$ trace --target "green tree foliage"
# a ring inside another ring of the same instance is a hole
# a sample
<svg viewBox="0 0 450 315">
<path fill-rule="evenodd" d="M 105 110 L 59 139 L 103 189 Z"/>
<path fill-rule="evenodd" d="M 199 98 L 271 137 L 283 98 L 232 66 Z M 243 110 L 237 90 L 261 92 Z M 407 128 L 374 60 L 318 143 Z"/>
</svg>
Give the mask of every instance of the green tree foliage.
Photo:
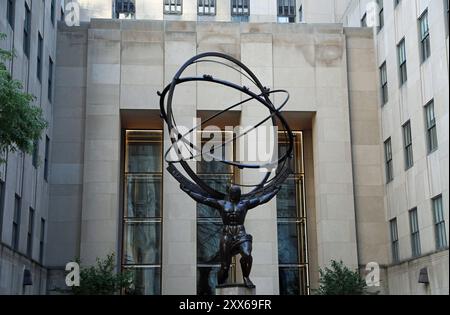
<svg viewBox="0 0 450 315">
<path fill-rule="evenodd" d="M 0 153 L 19 150 L 31 154 L 33 151 L 34 143 L 40 139 L 43 131 L 47 128 L 48 124 L 44 119 L 42 109 L 32 105 L 35 97 L 23 91 L 23 87 L 22 83 L 12 78 L 5 64 L 8 61 L 14 58 L 14 53 L 0 49 Z M 0 40 L 5 39 L 5 35 L 0 33 Z M 0 164 L 4 162 L 0 158 Z"/>
<path fill-rule="evenodd" d="M 80 287 L 72 286 L 72 293 L 75 295 L 111 295 L 118 294 L 124 291 L 131 293 L 131 288 L 133 276 L 131 272 L 126 271 L 117 273 L 115 263 L 115 254 L 110 254 L 103 260 L 97 258 L 97 264 L 94 266 L 81 268 L 80 273 Z"/>
<path fill-rule="evenodd" d="M 320 286 L 316 293 L 316 294 L 321 295 L 362 295 L 366 294 L 366 290 L 367 288 L 366 283 L 361 277 L 357 271 L 353 271 L 344 265 L 342 261 L 338 262 L 333 260 L 331 263 L 331 268 L 320 269 L 320 278 L 319 282 Z"/>
</svg>

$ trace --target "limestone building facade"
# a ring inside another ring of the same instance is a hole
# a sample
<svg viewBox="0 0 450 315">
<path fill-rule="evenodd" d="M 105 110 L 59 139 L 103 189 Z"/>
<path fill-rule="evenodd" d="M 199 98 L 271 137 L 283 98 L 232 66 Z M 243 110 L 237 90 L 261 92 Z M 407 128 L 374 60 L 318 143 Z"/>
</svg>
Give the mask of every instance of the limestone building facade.
<svg viewBox="0 0 450 315">
<path fill-rule="evenodd" d="M 0 277 L 4 293 L 20 293 L 24 265 L 42 282 L 41 286 L 26 287 L 29 293 L 53 293 L 54 287 L 64 287 L 65 264 L 78 258 L 88 265 L 112 252 L 116 253 L 119 269 L 133 270 L 137 292 L 148 294 L 207 294 L 213 292 L 217 260 L 215 254 L 219 224 L 215 216 L 185 195 L 165 169 L 162 155 L 169 146 L 168 135 L 159 116 L 159 99 L 155 91 L 161 91 L 184 62 L 197 53 L 215 51 L 230 54 L 250 67 L 267 87 L 287 89 L 292 96 L 284 113 L 296 132 L 296 156 L 295 171 L 277 198 L 248 216 L 248 231 L 254 236 L 254 267 L 252 273 L 258 294 L 308 294 L 318 286 L 318 268 L 328 266 L 331 260 L 340 260 L 365 274 L 367 265 L 380 267 L 380 284 L 369 290 L 383 294 L 448 294 L 448 62 L 448 8 L 445 1 L 421 1 L 419 7 L 409 1 L 386 1 L 375 13 L 385 24 L 378 29 L 367 28 L 367 3 L 363 1 L 271 1 L 192 1 L 141 1 L 79 0 L 81 25 L 76 27 L 59 23 L 57 40 L 46 44 L 52 52 L 55 74 L 54 95 L 47 117 L 52 123 L 49 129 L 48 181 L 35 182 L 43 206 L 34 206 L 45 221 L 43 262 L 39 264 L 22 254 L 26 249 L 26 218 L 22 217 L 21 248 L 14 250 L 10 238 L 15 225 L 13 203 L 17 178 L 25 175 L 8 175 L 0 208 L 4 209 Z M 243 97 L 223 89 L 192 83 L 180 88 L 173 105 L 180 124 L 192 125 L 192 117 L 206 117 Z M 253 179 L 252 174 L 221 169 L 211 169 L 200 163 L 195 166 L 200 175 L 223 186 L 230 178 L 243 183 Z M 220 124 L 251 125 L 265 116 L 254 103 L 231 112 Z M 249 83 L 240 75 L 215 66 L 199 64 L 189 70 L 192 75 L 210 74 L 245 85 Z M 9 157 L 5 168 L 18 171 L 16 158 Z M 59 20 L 68 14 L 55 3 L 55 13 Z M 428 283 L 418 283 L 420 271 L 428 275 Z M 239 279 L 239 265 L 233 261 L 233 277 Z M 13 267 L 13 278 L 2 271 Z M 7 30 L 2 14 L 0 30 Z M 36 168 L 45 174 L 45 166 Z M 9 259 L 18 256 L 21 262 Z"/>
<path fill-rule="evenodd" d="M 24 90 L 36 97 L 32 105 L 42 108 L 45 118 L 49 122 L 49 126 L 35 146 L 35 151 L 32 156 L 21 152 L 3 152 L 2 156 L 7 162 L 0 165 L 0 294 L 46 294 L 47 269 L 44 267 L 47 241 L 50 169 L 51 157 L 50 155 L 53 125 L 54 92 L 55 84 L 54 73 L 56 65 L 56 37 L 61 5 L 60 1 L 5 0 L 0 2 L 0 33 L 6 34 L 6 39 L 0 41 L 2 49 L 15 52 L 15 59 L 6 63 L 13 78 L 22 82 Z M 24 286 L 24 273 L 32 272 L 32 286 Z"/>
</svg>

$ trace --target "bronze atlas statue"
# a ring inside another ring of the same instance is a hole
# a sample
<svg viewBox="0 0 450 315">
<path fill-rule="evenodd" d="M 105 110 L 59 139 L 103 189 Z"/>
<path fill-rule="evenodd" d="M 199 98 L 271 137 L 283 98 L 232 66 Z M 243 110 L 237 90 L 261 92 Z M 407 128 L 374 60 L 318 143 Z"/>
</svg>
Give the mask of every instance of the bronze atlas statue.
<svg viewBox="0 0 450 315">
<path fill-rule="evenodd" d="M 243 275 L 244 285 L 249 288 L 255 287 L 249 277 L 252 265 L 252 236 L 245 231 L 244 223 L 248 210 L 270 201 L 279 191 L 282 184 L 291 173 L 290 163 L 293 156 L 294 136 L 281 111 L 289 99 L 289 94 L 284 90 L 270 90 L 262 85 L 253 72 L 241 62 L 228 55 L 215 52 L 208 52 L 196 56 L 187 61 L 178 71 L 171 82 L 163 91 L 159 92 L 161 117 L 165 121 L 170 135 L 171 145 L 165 154 L 165 160 L 168 164 L 167 170 L 180 184 L 180 188 L 196 201 L 213 208 L 219 212 L 223 225 L 219 249 L 221 265 L 217 280 L 219 285 L 225 284 L 228 278 L 232 257 L 241 254 L 240 262 Z M 288 144 L 287 149 L 275 158 L 260 164 L 253 164 L 243 163 L 218 157 L 209 152 L 204 152 L 201 147 L 188 140 L 187 136 L 200 129 L 210 121 L 239 106 L 244 106 L 251 101 L 256 101 L 269 112 L 264 119 L 241 134 L 234 135 L 232 139 L 221 144 L 222 147 L 231 141 L 235 141 L 269 121 L 275 126 L 283 130 Z M 238 91 L 244 95 L 243 100 L 228 107 L 205 120 L 185 133 L 181 133 L 176 123 L 172 108 L 173 99 L 177 86 L 189 82 L 207 82 L 227 87 Z M 193 161 L 200 155 L 206 155 L 223 164 L 240 169 L 251 169 L 262 171 L 262 178 L 260 182 L 253 185 L 242 185 L 234 182 L 230 184 L 227 192 L 218 191 L 210 186 L 193 171 L 188 162 Z M 198 77 L 182 76 L 186 69 L 200 63 L 215 63 L 238 72 L 252 83 L 251 88 L 216 78 L 210 74 L 204 74 Z M 269 96 L 276 93 L 282 93 L 286 95 L 284 102 L 276 109 Z M 181 152 L 188 149 L 189 156 L 184 156 Z M 244 195 L 241 191 L 241 187 L 249 191 Z M 172 158 L 174 151 L 177 158 Z"/>
</svg>

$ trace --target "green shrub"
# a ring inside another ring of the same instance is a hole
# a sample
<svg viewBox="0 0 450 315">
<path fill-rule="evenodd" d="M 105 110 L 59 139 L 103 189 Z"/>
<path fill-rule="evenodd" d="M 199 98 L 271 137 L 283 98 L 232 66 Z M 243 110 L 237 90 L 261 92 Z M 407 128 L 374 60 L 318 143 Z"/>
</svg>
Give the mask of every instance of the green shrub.
<svg viewBox="0 0 450 315">
<path fill-rule="evenodd" d="M 319 272 L 320 273 L 319 288 L 316 293 L 319 295 L 362 295 L 366 294 L 366 288 L 367 290 L 366 282 L 361 277 L 357 271 L 353 271 L 344 265 L 342 261 L 338 262 L 333 260 L 331 263 L 331 268 L 320 269 Z"/>
<path fill-rule="evenodd" d="M 132 278 L 132 273 L 128 271 L 116 272 L 115 259 L 115 255 L 113 254 L 107 256 L 104 260 L 97 259 L 97 264 L 94 266 L 82 268 L 80 270 L 80 287 L 72 286 L 72 293 L 75 295 L 110 295 L 119 294 L 123 291 L 127 291 L 128 294 L 133 293 L 131 292 Z"/>
</svg>

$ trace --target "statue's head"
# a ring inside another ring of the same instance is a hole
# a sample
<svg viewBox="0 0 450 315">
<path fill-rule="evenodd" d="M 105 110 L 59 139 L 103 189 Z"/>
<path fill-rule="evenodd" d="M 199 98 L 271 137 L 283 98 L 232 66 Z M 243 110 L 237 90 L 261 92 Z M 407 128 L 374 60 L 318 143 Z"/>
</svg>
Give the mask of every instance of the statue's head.
<svg viewBox="0 0 450 315">
<path fill-rule="evenodd" d="M 230 201 L 235 202 L 236 202 L 240 201 L 241 195 L 241 190 L 239 186 L 233 185 L 229 188 L 229 195 Z"/>
</svg>

